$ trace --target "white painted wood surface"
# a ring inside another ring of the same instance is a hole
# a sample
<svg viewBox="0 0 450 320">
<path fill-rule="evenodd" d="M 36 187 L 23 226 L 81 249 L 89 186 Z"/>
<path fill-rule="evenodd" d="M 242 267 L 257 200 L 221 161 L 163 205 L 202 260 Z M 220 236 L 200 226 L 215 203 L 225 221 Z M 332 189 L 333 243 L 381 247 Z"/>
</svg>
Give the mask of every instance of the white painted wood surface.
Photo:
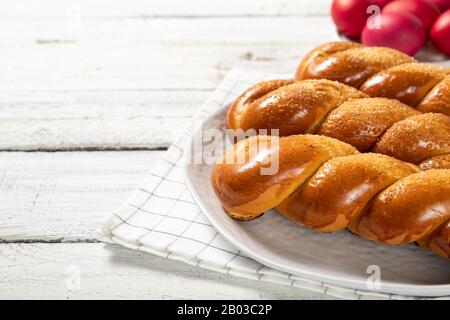
<svg viewBox="0 0 450 320">
<path fill-rule="evenodd" d="M 191 2 L 139 1 L 136 7 L 122 4 L 107 5 L 104 0 L 86 1 L 79 5 L 63 1 L 45 0 L 41 9 L 22 1 L 0 2 L 0 13 L 8 18 L 0 19 L 0 121 L 0 150 L 49 150 L 99 148 L 167 147 L 173 138 L 173 129 L 192 115 L 196 108 L 215 87 L 233 65 L 242 64 L 258 69 L 277 70 L 288 61 L 289 70 L 293 71 L 296 62 L 305 51 L 318 43 L 336 38 L 333 25 L 327 13 L 330 1 L 244 1 L 243 7 L 241 1 L 195 1 Z"/>
<path fill-rule="evenodd" d="M 203 90 L 178 90 L 174 92 L 170 90 L 134 90 L 126 91 L 110 90 L 88 91 L 44 91 L 39 90 L 31 92 L 14 91 L 1 94 L 0 107 L 0 150 L 35 150 L 120 149 L 152 149 L 166 147 L 170 144 L 177 132 L 189 119 L 201 103 L 207 98 L 209 91 Z"/>
<path fill-rule="evenodd" d="M 321 42 L 337 39 L 328 14 L 330 0 L 249 0 L 245 1 L 213 0 L 183 1 L 179 0 L 133 1 L 82 0 L 76 3 L 68 0 L 45 0 L 37 2 L 21 0 L 3 0 L 0 4 L 0 153 L 0 298 L 163 298 L 226 298 L 271 298 L 304 299 L 329 297 L 297 289 L 246 280 L 201 269 L 137 252 L 95 242 L 95 232 L 104 217 L 124 201 L 170 144 L 179 129 L 183 126 L 233 65 L 240 64 L 276 71 L 293 68 L 302 53 Z M 80 286 L 67 285 L 79 270 Z"/>
<path fill-rule="evenodd" d="M 193 1 L 165 0 L 134 0 L 130 3 L 114 2 L 107 0 L 80 0 L 75 3 L 69 0 L 46 0 L 39 3 L 11 0 L 3 0 L 0 5 L 0 18 L 59 18 L 77 13 L 87 18 L 137 18 L 141 17 L 156 18 L 178 18 L 223 17 L 235 16 L 252 17 L 277 16 L 275 17 L 294 16 L 327 15 L 330 4 L 330 0 L 250 0 L 246 1 L 234 0 L 197 0 Z"/>
<path fill-rule="evenodd" d="M 62 243 L 52 244 L 33 243 L 31 244 L 0 244 L 0 299 L 9 298 L 18 298 L 101 299 L 106 298 L 139 299 L 293 299 L 312 298 L 316 299 L 327 298 L 322 295 L 300 289 L 239 278 L 190 266 L 181 262 L 171 261 L 145 253 L 135 251 L 116 246 L 93 243 L 66 244 Z"/>
<path fill-rule="evenodd" d="M 124 151 L 120 152 L 4 152 L 0 153 L 0 190 L 1 194 L 0 209 L 0 241 L 17 242 L 31 241 L 60 242 L 93 241 L 95 233 L 105 217 L 114 211 L 138 185 L 147 172 L 162 155 L 163 151 Z"/>
</svg>

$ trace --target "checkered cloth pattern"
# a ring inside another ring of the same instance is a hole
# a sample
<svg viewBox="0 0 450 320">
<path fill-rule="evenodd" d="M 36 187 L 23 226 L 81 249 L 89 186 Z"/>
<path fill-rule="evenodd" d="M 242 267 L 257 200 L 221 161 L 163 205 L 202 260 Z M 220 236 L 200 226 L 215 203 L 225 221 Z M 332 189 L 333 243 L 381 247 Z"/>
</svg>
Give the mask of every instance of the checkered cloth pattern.
<svg viewBox="0 0 450 320">
<path fill-rule="evenodd" d="M 346 299 L 398 299 L 411 298 L 424 299 L 419 297 L 404 296 L 371 292 L 338 287 L 329 284 L 302 278 L 295 275 L 272 269 L 250 258 L 226 241 L 213 227 L 192 198 L 182 177 L 183 149 L 195 128 L 209 115 L 232 101 L 247 87 L 264 79 L 289 78 L 285 75 L 235 68 L 226 77 L 194 117 L 192 122 L 185 128 L 161 160 L 155 165 L 142 184 L 134 193 L 112 216 L 108 218 L 101 229 L 100 238 L 106 242 L 119 244 L 128 248 L 148 252 L 168 259 L 179 260 L 192 265 L 245 278 L 270 282 L 297 287 Z"/>
</svg>

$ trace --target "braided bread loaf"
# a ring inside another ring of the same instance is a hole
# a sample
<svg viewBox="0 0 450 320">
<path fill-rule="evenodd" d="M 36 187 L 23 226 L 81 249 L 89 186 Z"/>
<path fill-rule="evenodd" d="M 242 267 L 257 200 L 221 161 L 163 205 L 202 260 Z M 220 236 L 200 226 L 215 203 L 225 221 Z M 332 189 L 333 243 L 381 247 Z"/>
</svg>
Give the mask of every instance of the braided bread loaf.
<svg viewBox="0 0 450 320">
<path fill-rule="evenodd" d="M 421 171 L 414 165 L 384 155 L 372 153 L 359 153 L 354 147 L 332 138 L 314 135 L 293 135 L 288 137 L 254 136 L 243 140 L 233 145 L 212 169 L 211 177 L 214 190 L 224 207 L 231 217 L 242 220 L 250 220 L 262 215 L 265 211 L 275 208 L 288 218 L 304 226 L 323 232 L 333 232 L 348 228 L 355 234 L 367 239 L 388 244 L 403 244 L 415 242 L 445 257 L 450 258 L 450 169 L 444 169 Z M 275 159 L 278 161 L 278 171 L 272 175 L 262 175 L 259 170 Z"/>
<path fill-rule="evenodd" d="M 450 168 L 450 117 L 439 113 L 423 113 L 396 100 L 384 98 L 370 98 L 364 93 L 354 88 L 339 82 L 327 80 L 306 80 L 294 82 L 293 80 L 274 80 L 259 83 L 247 90 L 231 105 L 227 115 L 227 126 L 232 129 L 279 129 L 279 135 L 284 136 L 296 134 L 315 133 L 335 138 L 350 144 L 362 152 L 371 151 L 388 155 L 404 161 L 419 164 L 423 169 L 438 168 Z"/>
<path fill-rule="evenodd" d="M 326 79 L 338 81 L 359 89 L 372 97 L 379 97 L 394 98 L 423 112 L 439 112 L 450 116 L 450 69 L 436 66 L 431 64 L 419 63 L 407 55 L 393 49 L 380 47 L 366 47 L 360 44 L 348 42 L 333 42 L 319 46 L 308 54 L 301 62 L 296 72 L 295 80 L 310 79 Z"/>
</svg>

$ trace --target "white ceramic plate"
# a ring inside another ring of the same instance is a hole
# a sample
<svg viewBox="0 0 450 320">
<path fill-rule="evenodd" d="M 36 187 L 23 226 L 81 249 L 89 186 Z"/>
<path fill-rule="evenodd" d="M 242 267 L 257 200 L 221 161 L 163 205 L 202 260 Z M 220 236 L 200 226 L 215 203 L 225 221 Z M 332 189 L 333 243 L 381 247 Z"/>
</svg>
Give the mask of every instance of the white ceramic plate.
<svg viewBox="0 0 450 320">
<path fill-rule="evenodd" d="M 193 141 L 191 140 L 186 147 L 185 152 L 186 161 L 184 171 L 186 182 L 195 200 L 214 226 L 228 241 L 254 259 L 270 267 L 310 279 L 342 287 L 396 294 L 420 296 L 437 296 L 450 295 L 450 262 L 428 251 L 414 245 L 398 246 L 379 245 L 359 238 L 346 231 L 332 234 L 321 234 L 301 227 L 286 219 L 272 210 L 255 220 L 247 222 L 234 221 L 226 214 L 212 189 L 210 179 L 211 164 L 191 164 L 186 159 L 192 159 L 193 154 L 201 151 L 192 149 Z M 197 132 L 203 129 L 216 128 L 223 131 L 225 115 L 228 105 L 208 118 L 207 118 Z M 366 282 L 369 275 L 367 268 L 372 265 L 379 266 L 381 273 L 381 285 L 379 289 L 367 288 Z"/>
</svg>

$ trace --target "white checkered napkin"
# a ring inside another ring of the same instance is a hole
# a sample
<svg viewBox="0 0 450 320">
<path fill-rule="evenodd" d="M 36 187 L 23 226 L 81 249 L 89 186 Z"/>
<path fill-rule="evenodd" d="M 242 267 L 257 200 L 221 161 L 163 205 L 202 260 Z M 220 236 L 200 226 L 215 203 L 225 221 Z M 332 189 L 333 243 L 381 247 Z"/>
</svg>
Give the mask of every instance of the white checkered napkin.
<svg viewBox="0 0 450 320">
<path fill-rule="evenodd" d="M 233 69 L 201 108 L 193 120 L 177 139 L 164 156 L 151 171 L 142 184 L 126 202 L 106 221 L 101 230 L 101 239 L 106 242 L 121 244 L 126 247 L 147 252 L 170 259 L 178 260 L 205 268 L 246 278 L 273 282 L 308 289 L 338 297 L 354 299 L 369 298 L 407 298 L 402 296 L 384 294 L 341 288 L 323 283 L 306 279 L 269 268 L 250 258 L 226 241 L 213 227 L 192 198 L 182 177 L 183 148 L 193 131 L 207 116 L 233 100 L 246 88 L 260 80 L 272 78 L 288 78 L 282 76 L 256 71 L 250 71 L 243 69 Z"/>
</svg>

